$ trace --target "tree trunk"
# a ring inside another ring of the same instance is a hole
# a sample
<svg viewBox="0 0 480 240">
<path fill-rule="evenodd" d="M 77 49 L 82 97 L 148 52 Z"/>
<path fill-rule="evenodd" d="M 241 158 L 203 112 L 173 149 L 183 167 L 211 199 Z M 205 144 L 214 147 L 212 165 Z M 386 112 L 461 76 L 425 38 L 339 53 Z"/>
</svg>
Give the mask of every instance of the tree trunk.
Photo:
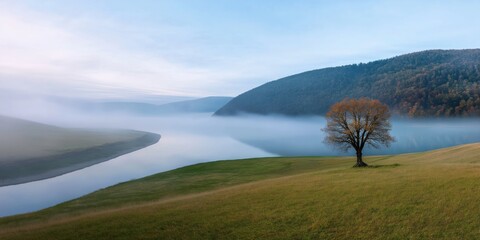
<svg viewBox="0 0 480 240">
<path fill-rule="evenodd" d="M 357 161 L 355 165 L 353 166 L 356 167 L 366 167 L 368 166 L 364 161 L 363 163 L 362 157 L 362 153 L 361 151 L 357 151 L 356 153 L 357 159 Z"/>
</svg>

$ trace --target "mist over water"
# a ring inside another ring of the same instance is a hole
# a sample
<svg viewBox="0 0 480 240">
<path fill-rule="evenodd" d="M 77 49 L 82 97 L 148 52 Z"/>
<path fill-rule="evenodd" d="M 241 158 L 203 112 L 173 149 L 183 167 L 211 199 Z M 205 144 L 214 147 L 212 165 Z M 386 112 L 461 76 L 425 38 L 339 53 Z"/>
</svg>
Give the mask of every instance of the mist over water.
<svg viewBox="0 0 480 240">
<path fill-rule="evenodd" d="M 63 202 L 118 183 L 192 164 L 218 160 L 273 156 L 340 155 L 348 155 L 352 153 L 339 151 L 323 143 L 324 134 L 321 130 L 325 125 L 325 119 L 321 117 L 293 118 L 274 116 L 211 117 L 211 114 L 191 114 L 145 117 L 118 114 L 88 115 L 62 109 L 62 111 L 52 111 L 47 114 L 37 111 L 9 114 L 27 119 L 63 127 L 82 128 L 123 128 L 154 132 L 162 135 L 161 140 L 156 144 L 132 153 L 80 170 L 50 179 L 0 188 L 0 216 L 4 216 L 37 210 Z M 464 120 L 392 120 L 392 134 L 397 140 L 390 148 L 366 149 L 364 154 L 392 154 L 422 151 L 480 141 L 479 119 L 466 119 Z"/>
<path fill-rule="evenodd" d="M 353 151 L 344 152 L 324 143 L 325 133 L 321 130 L 326 124 L 326 120 L 322 117 L 300 118 L 274 118 L 266 117 L 260 121 L 254 118 L 249 121 L 260 122 L 265 126 L 258 128 L 251 124 L 246 124 L 241 127 L 242 131 L 231 131 L 230 134 L 242 142 L 280 156 L 303 156 L 307 155 L 311 156 L 324 155 L 353 155 Z M 424 119 L 420 120 L 406 119 L 394 119 L 392 122 L 392 129 L 391 133 L 395 138 L 396 141 L 392 143 L 390 147 L 382 147 L 377 149 L 366 146 L 363 153 L 373 155 L 396 154 L 416 152 L 430 150 L 462 144 L 476 142 L 480 141 L 480 119 Z"/>
</svg>

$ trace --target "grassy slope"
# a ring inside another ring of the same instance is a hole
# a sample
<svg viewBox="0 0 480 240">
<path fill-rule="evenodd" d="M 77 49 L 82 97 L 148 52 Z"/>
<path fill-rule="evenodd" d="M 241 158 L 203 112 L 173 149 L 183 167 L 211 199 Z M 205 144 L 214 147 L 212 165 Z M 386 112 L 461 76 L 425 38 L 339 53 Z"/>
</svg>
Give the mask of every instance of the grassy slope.
<svg viewBox="0 0 480 240">
<path fill-rule="evenodd" d="M 4 116 L 0 116 L 0 134 L 2 138 L 0 142 L 0 186 L 23 183 L 52 177 L 80 169 L 139 149 L 150 145 L 158 141 L 159 136 L 155 134 L 131 130 L 97 129 L 75 129 L 63 128 Z"/>
<path fill-rule="evenodd" d="M 142 132 L 126 130 L 84 129 L 77 129 L 63 128 L 20 119 L 3 116 L 0 116 L 0 134 L 6 138 L 0 142 L 0 162 L 21 160 L 33 158 L 52 156 L 72 151 L 76 151 L 89 148 L 122 141 L 129 141 L 142 136 Z"/>
<path fill-rule="evenodd" d="M 358 239 L 474 239 L 480 235 L 480 204 L 480 144 L 472 144 L 423 153 L 367 158 L 367 162 L 374 164 L 376 168 L 352 169 L 353 158 L 274 158 L 216 162 L 196 165 L 179 169 L 111 187 L 70 202 L 39 212 L 0 219 L 0 239 L 9 239 L 185 239 L 192 238 L 253 239 L 266 238 L 293 239 L 297 238 Z"/>
</svg>

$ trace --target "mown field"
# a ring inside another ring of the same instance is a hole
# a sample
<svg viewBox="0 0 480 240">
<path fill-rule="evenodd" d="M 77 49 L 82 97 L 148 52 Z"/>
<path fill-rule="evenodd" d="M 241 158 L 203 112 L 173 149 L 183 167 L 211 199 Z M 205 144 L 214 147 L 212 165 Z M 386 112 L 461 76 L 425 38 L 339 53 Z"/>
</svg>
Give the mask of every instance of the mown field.
<svg viewBox="0 0 480 240">
<path fill-rule="evenodd" d="M 182 168 L 114 186 L 42 211 L 0 219 L 0 239 L 326 239 L 479 239 L 480 233 L 480 144 L 469 144 L 430 152 L 389 156 L 366 157 L 366 161 L 373 167 L 361 169 L 352 168 L 355 159 L 347 157 L 324 157 L 272 158 L 211 162 Z"/>
</svg>

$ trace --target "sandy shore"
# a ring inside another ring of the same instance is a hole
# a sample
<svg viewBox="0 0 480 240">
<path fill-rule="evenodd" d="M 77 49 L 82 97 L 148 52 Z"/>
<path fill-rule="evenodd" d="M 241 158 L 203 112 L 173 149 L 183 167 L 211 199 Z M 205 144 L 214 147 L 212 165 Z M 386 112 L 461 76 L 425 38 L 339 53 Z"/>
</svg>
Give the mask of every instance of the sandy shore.
<svg viewBox="0 0 480 240">
<path fill-rule="evenodd" d="M 159 142 L 161 136 L 158 134 L 146 132 L 139 137 L 132 140 L 111 143 L 85 149 L 73 151 L 57 155 L 45 157 L 27 159 L 18 161 L 0 162 L 0 186 L 4 186 L 18 184 L 45 179 L 50 178 L 71 172 L 103 162 L 131 152 L 133 152 Z"/>
</svg>

